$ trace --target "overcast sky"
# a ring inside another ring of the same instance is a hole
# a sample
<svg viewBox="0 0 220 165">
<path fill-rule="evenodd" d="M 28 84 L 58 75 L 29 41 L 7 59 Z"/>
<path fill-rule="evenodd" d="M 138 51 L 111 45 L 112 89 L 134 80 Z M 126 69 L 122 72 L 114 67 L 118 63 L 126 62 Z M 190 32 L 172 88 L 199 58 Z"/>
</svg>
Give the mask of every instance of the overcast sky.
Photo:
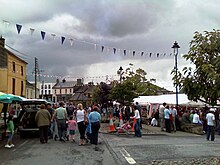
<svg viewBox="0 0 220 165">
<path fill-rule="evenodd" d="M 155 78 L 158 85 L 174 91 L 170 73 L 174 66 L 174 56 L 169 54 L 174 52 L 171 48 L 175 40 L 180 44 L 178 59 L 178 69 L 190 64 L 182 58 L 182 54 L 188 53 L 189 45 L 195 31 L 202 32 L 206 30 L 219 29 L 220 21 L 219 8 L 220 10 L 220 4 L 218 0 L 118 0 L 19 0 L 0 0 L 0 33 L 6 40 L 6 44 L 26 55 L 17 54 L 22 56 L 29 63 L 27 71 L 28 75 L 28 79 L 33 79 L 32 73 L 34 66 L 34 57 L 38 58 L 40 70 L 44 70 L 43 75 L 60 75 L 63 77 L 71 76 L 68 80 L 74 80 L 74 77 L 84 77 L 86 82 L 91 81 L 105 81 L 105 75 L 117 75 L 117 71 L 121 65 L 124 69 L 128 67 L 130 63 L 134 64 L 134 69 L 143 68 L 147 73 L 147 79 Z M 19 24 L 23 26 L 19 35 L 18 35 L 15 24 Z M 44 41 L 41 37 L 41 31 L 47 32 Z M 61 36 L 65 37 L 64 45 L 61 44 Z M 30 28 L 36 29 L 32 36 L 30 32 Z M 120 79 L 117 76 L 113 77 L 109 76 L 109 80 L 114 79 Z M 101 50 L 101 44 L 105 47 L 103 53 Z M 55 40 L 50 34 L 56 34 Z M 73 44 L 72 46 L 69 39 L 73 39 Z M 157 53 L 161 53 L 159 57 L 155 57 Z M 41 81 L 47 79 L 41 76 Z M 122 53 L 125 48 L 126 56 Z M 113 48 L 116 48 L 116 53 L 113 52 Z M 144 55 L 140 56 L 142 51 L 144 51 Z M 149 58 L 149 53 L 153 54 Z M 133 51 L 136 51 L 133 57 Z M 97 46 L 95 50 L 95 43 Z"/>
</svg>

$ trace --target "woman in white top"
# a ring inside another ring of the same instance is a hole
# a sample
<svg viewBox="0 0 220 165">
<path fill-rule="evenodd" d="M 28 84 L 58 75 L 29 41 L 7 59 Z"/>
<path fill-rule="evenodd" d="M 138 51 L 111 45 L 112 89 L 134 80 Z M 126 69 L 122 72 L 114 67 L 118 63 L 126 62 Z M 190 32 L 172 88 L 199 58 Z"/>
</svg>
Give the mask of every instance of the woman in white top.
<svg viewBox="0 0 220 165">
<path fill-rule="evenodd" d="M 137 137 L 141 137 L 142 135 L 140 127 L 140 116 L 139 109 L 138 111 L 136 104 L 134 107 L 135 111 L 134 112 L 134 117 L 131 117 L 136 119 L 136 122 L 134 126 L 135 132 L 135 136 Z"/>
<path fill-rule="evenodd" d="M 77 106 L 76 119 L 78 127 L 78 128 L 80 135 L 80 144 L 78 145 L 84 145 L 85 135 L 86 126 L 85 122 L 86 112 L 83 108 L 82 104 L 78 104 Z"/>
</svg>

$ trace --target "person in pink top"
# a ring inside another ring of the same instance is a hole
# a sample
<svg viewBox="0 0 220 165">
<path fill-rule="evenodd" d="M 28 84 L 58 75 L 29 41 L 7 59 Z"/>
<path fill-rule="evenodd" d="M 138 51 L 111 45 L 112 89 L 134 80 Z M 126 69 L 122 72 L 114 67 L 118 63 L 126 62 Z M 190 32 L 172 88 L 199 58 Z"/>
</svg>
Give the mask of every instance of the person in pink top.
<svg viewBox="0 0 220 165">
<path fill-rule="evenodd" d="M 70 116 L 68 122 L 67 120 L 69 135 L 69 141 L 71 141 L 75 142 L 75 136 L 76 122 L 73 118 L 73 116 Z"/>
</svg>

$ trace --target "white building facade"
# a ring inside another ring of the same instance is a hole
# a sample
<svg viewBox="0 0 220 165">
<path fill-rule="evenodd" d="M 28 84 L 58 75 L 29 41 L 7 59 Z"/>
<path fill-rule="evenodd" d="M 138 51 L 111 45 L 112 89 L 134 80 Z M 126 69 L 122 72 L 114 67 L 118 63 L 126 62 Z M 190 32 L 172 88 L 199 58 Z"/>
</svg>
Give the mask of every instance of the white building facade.
<svg viewBox="0 0 220 165">
<path fill-rule="evenodd" d="M 45 99 L 49 101 L 53 101 L 53 98 L 54 94 L 52 89 L 53 87 L 56 83 L 49 83 L 41 82 L 43 83 L 39 83 L 40 94 L 40 98 Z"/>
</svg>

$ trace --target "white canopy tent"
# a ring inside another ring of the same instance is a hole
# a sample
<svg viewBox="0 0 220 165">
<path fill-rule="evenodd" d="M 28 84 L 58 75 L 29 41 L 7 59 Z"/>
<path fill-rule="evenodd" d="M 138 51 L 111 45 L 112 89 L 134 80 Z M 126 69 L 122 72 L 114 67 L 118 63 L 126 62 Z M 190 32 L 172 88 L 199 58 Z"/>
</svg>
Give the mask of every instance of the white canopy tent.
<svg viewBox="0 0 220 165">
<path fill-rule="evenodd" d="M 176 94 L 167 94 L 165 95 L 148 96 L 139 96 L 139 97 L 134 99 L 134 102 L 138 102 L 141 105 L 146 106 L 144 105 L 157 104 L 163 104 L 165 101 L 165 103 L 175 105 L 176 103 Z M 192 106 L 205 106 L 205 104 L 203 102 L 199 101 L 197 102 L 189 100 L 186 94 L 178 94 L 178 103 L 179 105 Z"/>
</svg>

